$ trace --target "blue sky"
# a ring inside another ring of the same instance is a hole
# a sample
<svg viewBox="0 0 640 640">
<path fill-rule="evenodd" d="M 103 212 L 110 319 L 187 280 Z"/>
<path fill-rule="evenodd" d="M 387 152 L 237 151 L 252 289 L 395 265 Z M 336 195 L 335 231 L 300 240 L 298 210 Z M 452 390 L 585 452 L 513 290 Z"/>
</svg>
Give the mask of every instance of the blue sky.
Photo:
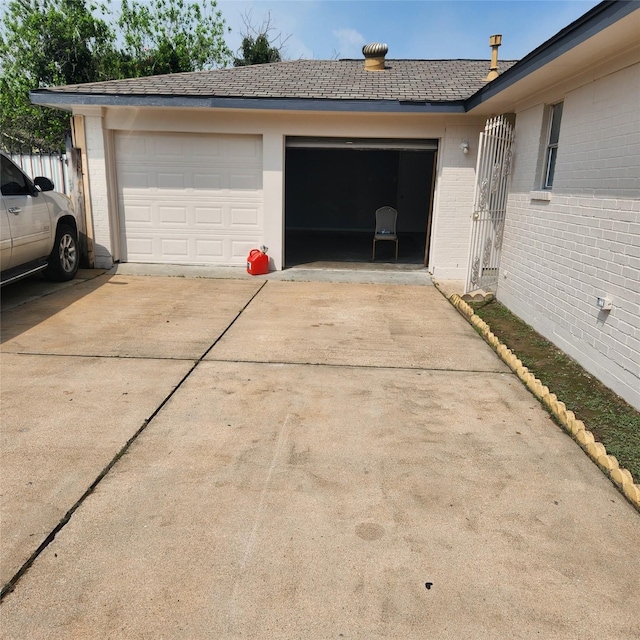
<svg viewBox="0 0 640 640">
<path fill-rule="evenodd" d="M 244 29 L 242 16 L 250 12 L 252 23 L 258 27 L 270 15 L 273 33 L 289 37 L 284 46 L 285 58 L 360 58 L 362 46 L 369 42 L 386 42 L 389 47 L 388 58 L 432 59 L 455 58 L 489 59 L 490 55 L 488 41 L 491 34 L 500 33 L 504 36 L 499 59 L 519 59 L 600 2 L 593 0 L 374 0 L 295 0 L 279 1 L 257 0 L 218 0 L 218 7 L 232 31 L 226 39 L 231 49 L 237 51 Z"/>
</svg>

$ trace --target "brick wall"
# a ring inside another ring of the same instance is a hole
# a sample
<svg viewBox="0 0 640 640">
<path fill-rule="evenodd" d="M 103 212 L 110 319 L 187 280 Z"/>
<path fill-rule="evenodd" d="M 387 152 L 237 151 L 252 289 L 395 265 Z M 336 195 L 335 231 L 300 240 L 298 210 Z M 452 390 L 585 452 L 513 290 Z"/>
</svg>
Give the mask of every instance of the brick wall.
<svg viewBox="0 0 640 640">
<path fill-rule="evenodd" d="M 562 149 L 562 162 L 557 171 L 557 178 L 554 182 L 554 192 L 600 198 L 638 198 L 640 175 L 640 64 L 626 69 L 580 88 L 566 97 L 561 131 Z"/>
<path fill-rule="evenodd" d="M 95 268 L 109 268 L 113 265 L 112 252 L 112 243 L 110 227 L 107 170 L 105 160 L 106 156 L 102 117 L 92 116 L 85 116 L 84 121 L 85 125 L 86 153 L 88 167 L 94 238 Z"/>
<path fill-rule="evenodd" d="M 514 167 L 505 227 L 498 298 L 516 314 L 553 342 L 630 403 L 640 409 L 640 110 L 637 105 L 640 92 L 640 65 L 635 65 L 558 97 L 564 103 L 554 186 L 550 194 L 538 193 L 541 170 L 541 146 L 544 142 L 544 104 L 517 113 Z M 598 296 L 609 296 L 613 302 L 612 312 L 601 312 L 595 304 Z"/>
<path fill-rule="evenodd" d="M 438 170 L 432 234 L 430 264 L 434 276 L 440 279 L 451 279 L 464 280 L 466 276 L 469 249 L 475 180 L 475 168 L 479 135 L 485 123 L 481 126 L 447 126 L 439 149 Z M 469 153 L 465 155 L 460 147 L 463 140 L 468 140 L 470 148 Z"/>
</svg>

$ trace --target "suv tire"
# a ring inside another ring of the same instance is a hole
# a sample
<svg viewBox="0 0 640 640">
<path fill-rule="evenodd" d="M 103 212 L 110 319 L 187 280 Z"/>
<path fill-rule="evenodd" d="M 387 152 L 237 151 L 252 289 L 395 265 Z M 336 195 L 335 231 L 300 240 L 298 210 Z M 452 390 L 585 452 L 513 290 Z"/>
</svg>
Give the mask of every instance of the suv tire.
<svg viewBox="0 0 640 640">
<path fill-rule="evenodd" d="M 67 281 L 73 279 L 78 271 L 80 258 L 76 231 L 71 226 L 64 224 L 60 224 L 57 229 L 55 242 L 51 253 L 48 260 L 48 266 L 44 273 L 47 278 L 57 281 Z"/>
</svg>

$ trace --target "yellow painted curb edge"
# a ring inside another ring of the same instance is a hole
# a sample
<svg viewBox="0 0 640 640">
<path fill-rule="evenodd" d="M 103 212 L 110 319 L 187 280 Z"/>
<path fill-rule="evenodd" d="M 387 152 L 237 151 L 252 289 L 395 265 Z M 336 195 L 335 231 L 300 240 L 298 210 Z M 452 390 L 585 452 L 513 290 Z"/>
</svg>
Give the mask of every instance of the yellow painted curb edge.
<svg viewBox="0 0 640 640">
<path fill-rule="evenodd" d="M 583 422 L 577 418 L 572 411 L 566 409 L 565 405 L 524 366 L 514 353 L 498 340 L 489 327 L 458 294 L 453 294 L 448 297 L 449 302 L 470 322 L 505 363 L 539 401 L 543 404 L 562 426 L 610 479 L 636 509 L 640 510 L 640 485 L 634 483 L 634 479 L 628 470 L 620 467 L 615 457 L 607 454 L 604 444 L 595 441 L 593 434 L 587 430 Z"/>
</svg>

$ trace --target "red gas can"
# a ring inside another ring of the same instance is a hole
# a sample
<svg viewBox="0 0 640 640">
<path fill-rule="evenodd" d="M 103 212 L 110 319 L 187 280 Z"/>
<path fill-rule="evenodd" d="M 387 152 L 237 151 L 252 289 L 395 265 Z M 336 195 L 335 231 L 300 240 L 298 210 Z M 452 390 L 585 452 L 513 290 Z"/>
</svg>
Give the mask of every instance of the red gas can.
<svg viewBox="0 0 640 640">
<path fill-rule="evenodd" d="M 260 275 L 269 273 L 269 258 L 266 252 L 266 247 L 261 247 L 261 249 L 252 249 L 247 259 L 247 272 L 252 275 Z"/>
</svg>

